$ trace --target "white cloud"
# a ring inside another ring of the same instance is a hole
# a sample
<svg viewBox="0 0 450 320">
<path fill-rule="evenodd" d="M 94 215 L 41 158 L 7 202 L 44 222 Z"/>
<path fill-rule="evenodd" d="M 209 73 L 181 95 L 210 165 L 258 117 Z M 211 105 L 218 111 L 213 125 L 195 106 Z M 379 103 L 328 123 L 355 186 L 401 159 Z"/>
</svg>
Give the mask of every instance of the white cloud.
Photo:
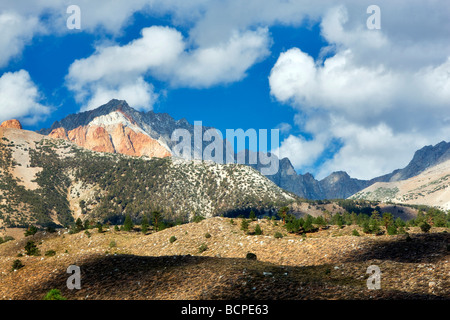
<svg viewBox="0 0 450 320">
<path fill-rule="evenodd" d="M 101 85 L 99 86 L 94 86 L 90 89 L 92 90 L 91 97 L 81 111 L 92 110 L 110 101 L 111 99 L 126 100 L 129 105 L 139 110 L 147 111 L 151 110 L 158 98 L 158 95 L 154 91 L 153 85 L 146 82 L 140 77 L 133 83 L 126 83 L 114 88 L 108 88 Z"/>
<path fill-rule="evenodd" d="M 175 65 L 166 66 L 165 77 L 169 79 L 172 84 L 176 86 L 195 87 L 208 87 L 219 84 L 224 84 L 241 80 L 246 76 L 246 72 L 249 68 L 269 55 L 269 47 L 271 44 L 269 37 L 267 28 L 260 28 L 254 31 L 239 32 L 235 31 L 228 40 L 213 46 L 203 47 L 189 51 L 185 51 Z"/>
<path fill-rule="evenodd" d="M 0 28 L 1 32 L 0 43 L 0 67 L 4 66 L 13 58 L 21 54 L 25 45 L 30 42 L 36 29 L 38 29 L 38 19 L 34 17 L 26 18 L 13 12 L 2 12 L 0 15 Z"/>
<path fill-rule="evenodd" d="M 300 136 L 289 135 L 281 144 L 280 147 L 272 151 L 277 157 L 281 159 L 286 157 L 289 158 L 294 167 L 299 167 L 306 168 L 313 165 L 314 163 L 323 152 L 326 146 L 325 141 L 321 139 L 307 140 Z"/>
<path fill-rule="evenodd" d="M 285 122 L 278 124 L 275 129 L 277 129 L 281 132 L 279 133 L 285 134 L 289 133 L 291 131 L 292 127 L 289 123 L 283 123 Z"/>
<path fill-rule="evenodd" d="M 29 125 L 33 124 L 49 115 L 51 110 L 48 106 L 42 105 L 39 101 L 42 99 L 38 89 L 31 79 L 29 74 L 26 70 L 21 70 L 16 72 L 8 72 L 3 74 L 0 78 L 0 121 L 3 121 L 15 118 L 20 120 L 24 124 Z"/>
<path fill-rule="evenodd" d="M 270 74 L 269 81 L 272 95 L 279 101 L 291 105 L 301 111 L 301 116 L 296 117 L 296 122 L 313 137 L 309 144 L 322 143 L 327 144 L 334 138 L 344 145 L 317 173 L 321 177 L 338 170 L 345 170 L 355 177 L 368 179 L 404 166 L 412 158 L 413 152 L 426 144 L 433 144 L 450 138 L 450 133 L 447 129 L 450 116 L 448 105 L 450 97 L 450 50 L 441 52 L 439 60 L 434 53 L 427 59 L 423 59 L 427 45 L 414 43 L 401 49 L 398 43 L 394 42 L 388 31 L 370 31 L 357 24 L 348 26 L 348 13 L 344 6 L 329 10 L 321 22 L 322 33 L 330 44 L 325 50 L 333 49 L 334 53 L 323 61 L 314 59 L 298 48 L 293 48 L 281 53 Z M 309 158 L 298 157 L 297 168 L 301 169 L 319 157 L 316 153 L 311 152 Z M 404 59 L 411 63 L 396 64 L 402 52 Z M 295 147 L 294 141 L 291 137 L 282 143 Z M 411 53 L 419 49 L 420 59 L 416 59 Z M 286 146 L 286 152 L 294 153 Z"/>
<path fill-rule="evenodd" d="M 127 88 L 139 78 L 141 90 L 139 92 L 151 92 L 147 89 L 141 87 L 146 84 L 141 80 L 147 75 L 151 75 L 161 80 L 169 82 L 173 86 L 179 86 L 201 88 L 237 81 L 245 77 L 247 69 L 263 58 L 269 53 L 268 48 L 270 43 L 267 29 L 259 29 L 242 33 L 235 32 L 230 39 L 213 47 L 209 47 L 189 49 L 180 32 L 172 28 L 153 26 L 142 30 L 142 37 L 123 46 L 111 45 L 97 48 L 95 53 L 88 58 L 77 60 L 71 65 L 66 79 L 68 87 L 75 92 L 77 100 L 85 104 L 83 109 L 92 108 L 92 104 L 107 93 L 111 93 L 111 88 L 116 92 L 131 92 Z M 146 99 L 136 99 L 136 103 L 142 103 L 142 100 L 148 101 L 144 109 L 150 109 L 155 100 L 151 98 L 155 94 L 147 94 Z"/>
<path fill-rule="evenodd" d="M 341 140 L 343 147 L 335 157 L 326 163 L 321 175 L 328 170 L 348 170 L 362 176 L 385 170 L 390 166 L 400 167 L 405 161 L 396 154 L 385 156 L 393 149 L 411 156 L 420 143 L 432 144 L 450 138 L 447 128 L 450 122 L 448 103 L 450 96 L 449 78 L 450 70 L 450 18 L 450 2 L 443 0 L 426 3 L 420 0 L 376 1 L 381 10 L 381 30 L 367 30 L 366 25 L 368 2 L 356 0 L 343 0 L 341 6 L 333 8 L 335 1 L 226 0 L 222 1 L 196 0 L 133 0 L 112 2 L 105 0 L 92 1 L 82 0 L 77 2 L 82 12 L 82 32 L 103 33 L 117 37 L 131 20 L 134 13 L 140 11 L 153 17 L 171 16 L 173 24 L 187 30 L 188 37 L 184 38 L 176 29 L 144 28 L 142 37 L 124 46 L 114 45 L 99 46 L 93 56 L 73 62 L 67 78 L 67 84 L 85 108 L 90 108 L 110 94 L 130 97 L 135 105 L 148 110 L 158 97 L 151 85 L 143 80 L 151 76 L 175 86 L 202 88 L 242 80 L 251 66 L 268 56 L 271 40 L 268 28 L 275 25 L 290 25 L 299 26 L 310 21 L 320 21 L 322 35 L 329 45 L 322 50 L 322 54 L 316 61 L 300 49 L 294 48 L 281 54 L 270 75 L 271 94 L 276 98 L 299 109 L 302 127 L 313 139 L 309 140 L 293 136 L 285 142 L 286 153 L 289 145 L 312 149 L 309 160 L 297 155 L 299 167 L 303 163 L 313 163 L 320 149 L 315 143 L 326 145 L 333 139 Z M 4 1 L 0 3 L 0 27 L 3 31 L 0 41 L 0 65 L 6 65 L 11 59 L 19 55 L 37 32 L 54 32 L 62 34 L 69 32 L 65 26 L 67 5 L 74 4 L 69 0 L 44 0 L 30 2 L 25 5 L 19 1 Z M 13 23 L 2 26 L 1 18 L 12 17 Z M 356 161 L 365 154 L 370 154 L 373 160 Z M 298 48 L 306 44 L 299 37 Z M 46 13 L 48 19 L 38 19 Z"/>
</svg>

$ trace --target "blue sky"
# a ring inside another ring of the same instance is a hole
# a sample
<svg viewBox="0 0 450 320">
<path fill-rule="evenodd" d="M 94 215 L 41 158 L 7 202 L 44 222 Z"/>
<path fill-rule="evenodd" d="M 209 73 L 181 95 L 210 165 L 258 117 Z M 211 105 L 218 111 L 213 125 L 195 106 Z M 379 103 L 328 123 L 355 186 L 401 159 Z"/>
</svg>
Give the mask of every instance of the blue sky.
<svg viewBox="0 0 450 320">
<path fill-rule="evenodd" d="M 367 25 L 369 1 L 324 1 L 319 4 L 308 1 L 242 1 L 230 0 L 218 1 L 140 0 L 118 1 L 113 5 L 106 1 L 67 1 L 45 0 L 38 4 L 30 1 L 26 5 L 8 1 L 0 5 L 0 110 L 0 121 L 19 118 L 26 129 L 35 130 L 46 127 L 69 114 L 94 108 L 114 98 L 127 100 L 131 106 L 144 111 L 166 112 L 176 119 L 185 118 L 192 123 L 199 120 L 224 132 L 228 129 L 281 129 L 281 145 L 274 150 L 281 157 L 288 156 L 299 173 L 311 172 L 320 179 L 334 171 L 344 170 L 354 177 L 368 179 L 406 165 L 416 149 L 450 139 L 448 127 L 450 123 L 450 50 L 449 21 L 444 12 L 450 12 L 447 1 L 439 1 L 427 6 L 418 1 L 379 1 L 381 29 L 370 30 Z M 81 30 L 70 30 L 66 28 L 67 7 L 74 4 L 81 8 Z"/>
</svg>

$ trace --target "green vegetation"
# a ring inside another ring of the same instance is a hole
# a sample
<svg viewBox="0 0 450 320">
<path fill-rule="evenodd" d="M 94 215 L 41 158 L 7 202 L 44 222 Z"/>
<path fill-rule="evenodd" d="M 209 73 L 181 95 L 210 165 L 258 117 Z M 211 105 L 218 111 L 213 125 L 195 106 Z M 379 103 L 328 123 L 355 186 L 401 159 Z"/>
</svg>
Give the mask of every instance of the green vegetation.
<svg viewBox="0 0 450 320">
<path fill-rule="evenodd" d="M 25 236 L 28 236 L 36 234 L 36 233 L 38 230 L 38 228 L 36 226 L 32 225 L 25 231 Z"/>
<path fill-rule="evenodd" d="M 5 243 L 9 241 L 14 240 L 14 238 L 10 236 L 4 236 L 6 237 L 1 238 L 3 237 L 0 237 L 0 244 Z"/>
<path fill-rule="evenodd" d="M 202 253 L 208 249 L 208 246 L 204 243 L 200 245 L 199 249 L 199 253 Z"/>
<path fill-rule="evenodd" d="M 144 235 L 145 234 L 148 232 L 149 228 L 149 223 L 148 219 L 146 215 L 144 215 L 143 219 L 142 217 L 141 226 L 141 231 Z"/>
<path fill-rule="evenodd" d="M 244 218 L 241 222 L 241 230 L 245 231 L 244 232 L 248 231 L 249 225 L 249 221 L 245 219 Z"/>
<path fill-rule="evenodd" d="M 13 261 L 12 267 L 12 271 L 17 270 L 18 270 L 24 267 L 23 262 L 22 264 L 21 260 L 17 259 Z"/>
<path fill-rule="evenodd" d="M 254 179 L 258 173 L 243 165 L 231 164 L 219 166 L 206 163 L 198 165 L 188 162 L 175 165 L 170 158 L 158 158 L 146 159 L 116 154 L 98 153 L 74 146 L 65 141 L 43 139 L 36 144 L 36 149 L 27 149 L 30 154 L 30 168 L 39 168 L 35 181 L 39 187 L 34 190 L 25 189 L 10 173 L 15 164 L 13 160 L 10 141 L 0 140 L 0 189 L 3 199 L 7 199 L 6 204 L 0 205 L 0 217 L 7 227 L 24 227 L 32 224 L 43 227 L 70 227 L 73 233 L 88 229 L 88 219 L 95 219 L 103 223 L 109 222 L 113 225 L 121 225 L 128 214 L 133 223 L 142 222 L 142 217 L 150 212 L 158 211 L 161 215 L 156 223 L 150 222 L 156 232 L 175 224 L 186 223 L 193 215 L 195 223 L 201 221 L 206 213 L 197 204 L 204 202 L 210 203 L 207 214 L 215 216 L 232 216 L 240 212 L 252 212 L 256 214 L 268 210 L 274 210 L 289 203 L 276 187 L 268 185 L 269 193 L 263 192 L 262 183 L 265 187 L 265 179 Z M 77 200 L 85 223 L 82 227 L 73 217 L 68 198 L 69 188 L 73 181 L 92 188 L 95 192 L 92 198 Z M 248 191 L 244 192 L 234 186 L 248 184 Z M 220 175 L 216 172 L 219 167 Z"/>
<path fill-rule="evenodd" d="M 49 250 L 45 252 L 45 256 L 49 257 L 54 256 L 56 255 L 56 251 L 54 250 Z"/>
<path fill-rule="evenodd" d="M 420 228 L 422 232 L 427 233 L 430 231 L 431 227 L 425 220 L 423 223 L 422 221 L 419 225 Z"/>
<path fill-rule="evenodd" d="M 30 256 L 38 256 L 40 255 L 40 251 L 39 250 L 34 242 L 35 241 L 28 241 L 24 248 L 27 255 Z"/>
<path fill-rule="evenodd" d="M 198 223 L 205 219 L 206 218 L 201 215 L 197 214 L 196 214 L 193 219 L 193 222 Z"/>
<path fill-rule="evenodd" d="M 60 290 L 56 289 L 52 289 L 45 295 L 44 300 L 67 300 L 67 298 L 63 297 L 61 294 Z"/>
<path fill-rule="evenodd" d="M 125 216 L 125 220 L 123 225 L 122 228 L 123 231 L 131 231 L 133 229 L 134 225 L 131 218 L 130 214 L 128 214 Z"/>
<path fill-rule="evenodd" d="M 261 228 L 259 224 L 257 224 L 255 228 L 255 235 L 262 235 L 262 233 L 263 233 Z"/>
<path fill-rule="evenodd" d="M 211 239 L 211 234 L 210 233 L 206 233 L 205 236 L 205 238 L 209 239 L 210 237 Z"/>
<path fill-rule="evenodd" d="M 169 240 L 170 243 L 172 243 L 176 241 L 178 239 L 174 236 L 171 236 Z"/>
<path fill-rule="evenodd" d="M 285 206 L 284 206 L 279 209 L 278 214 L 283 221 L 283 224 L 287 223 L 286 222 L 286 218 L 289 212 L 289 207 Z"/>
<path fill-rule="evenodd" d="M 280 232 L 276 232 L 274 235 L 275 238 L 279 239 L 283 238 L 283 236 Z"/>
</svg>

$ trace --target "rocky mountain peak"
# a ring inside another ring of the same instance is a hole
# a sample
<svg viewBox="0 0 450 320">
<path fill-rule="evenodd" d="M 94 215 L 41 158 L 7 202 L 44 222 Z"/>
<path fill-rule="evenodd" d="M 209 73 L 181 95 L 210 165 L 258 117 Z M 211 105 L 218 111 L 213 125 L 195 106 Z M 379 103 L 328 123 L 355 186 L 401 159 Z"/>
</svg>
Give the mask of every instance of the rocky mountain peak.
<svg viewBox="0 0 450 320">
<path fill-rule="evenodd" d="M 11 119 L 13 120 L 7 120 L 3 122 L 0 126 L 0 127 L 5 128 L 11 128 L 18 129 L 22 129 L 22 126 L 19 120 L 15 119 Z"/>
</svg>

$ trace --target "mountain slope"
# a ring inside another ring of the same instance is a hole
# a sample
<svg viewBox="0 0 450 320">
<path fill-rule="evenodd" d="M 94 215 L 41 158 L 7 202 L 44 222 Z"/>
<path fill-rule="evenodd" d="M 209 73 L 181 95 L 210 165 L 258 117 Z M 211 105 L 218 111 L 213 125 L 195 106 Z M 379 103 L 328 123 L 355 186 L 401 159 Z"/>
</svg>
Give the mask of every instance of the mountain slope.
<svg viewBox="0 0 450 320">
<path fill-rule="evenodd" d="M 60 121 L 55 122 L 50 129 L 43 129 L 39 132 L 54 138 L 62 138 L 94 151 L 99 151 L 124 154 L 133 156 L 166 157 L 175 156 L 174 147 L 179 143 L 171 140 L 172 133 L 177 129 L 184 129 L 194 137 L 194 125 L 190 124 L 184 119 L 176 121 L 168 113 L 140 112 L 128 106 L 126 101 L 112 100 L 106 104 L 94 110 L 70 115 Z M 344 171 L 335 172 L 320 181 L 315 179 L 310 173 L 302 174 L 297 174 L 288 158 L 279 159 L 279 172 L 266 176 L 280 187 L 301 197 L 309 199 L 344 199 L 377 182 L 385 182 L 405 180 L 419 174 L 428 168 L 450 159 L 450 143 L 442 142 L 434 146 L 427 146 L 417 151 L 409 164 L 405 168 L 396 170 L 391 173 L 369 180 L 361 180 L 352 178 Z M 196 145 L 192 138 L 191 145 L 191 157 L 199 158 L 210 142 L 204 140 L 200 145 Z M 261 172 L 264 167 L 259 161 L 255 164 L 249 163 L 249 151 L 245 150 L 246 158 L 246 164 Z M 202 127 L 202 135 L 208 130 L 214 128 Z M 237 162 L 238 155 L 233 154 L 231 160 Z M 225 153 L 222 163 L 230 162 L 230 157 L 225 159 Z M 225 149 L 226 140 L 220 141 Z"/>
<path fill-rule="evenodd" d="M 186 221 L 192 218 L 195 213 L 208 217 L 222 214 L 230 214 L 251 209 L 269 212 L 293 200 L 293 196 L 278 187 L 251 167 L 234 164 L 221 165 L 209 162 L 192 161 L 170 158 L 131 157 L 126 155 L 91 151 L 63 139 L 53 139 L 33 132 L 11 128 L 0 128 L 0 220 L 7 226 L 24 226 L 30 223 L 66 225 L 71 223 L 78 217 L 115 222 L 123 220 L 125 214 L 129 214 L 137 220 L 155 210 L 161 211 L 165 219 Z"/>
<path fill-rule="evenodd" d="M 397 174 L 392 176 L 393 181 L 387 182 L 377 182 L 361 191 L 350 197 L 352 199 L 361 199 L 377 201 L 390 202 L 409 204 L 419 204 L 435 206 L 445 210 L 450 210 L 450 159 L 428 168 L 419 174 L 408 179 L 404 180 L 393 180 L 403 175 L 406 176 L 411 171 L 407 170 L 397 172 Z M 409 167 L 414 167 L 414 163 Z M 434 157 L 431 159 L 439 159 Z"/>
<path fill-rule="evenodd" d="M 280 159 L 280 171 L 275 175 L 267 177 L 283 188 L 301 197 L 312 199 L 332 199 L 347 198 L 372 185 L 378 182 L 392 182 L 405 180 L 419 175 L 430 168 L 450 160 L 450 143 L 443 141 L 434 146 L 426 146 L 415 152 L 414 157 L 406 167 L 402 169 L 398 169 L 388 174 L 368 180 L 362 180 L 351 178 L 345 171 L 335 172 L 321 180 L 317 180 L 309 173 L 303 175 L 296 173 L 288 158 Z"/>
</svg>

